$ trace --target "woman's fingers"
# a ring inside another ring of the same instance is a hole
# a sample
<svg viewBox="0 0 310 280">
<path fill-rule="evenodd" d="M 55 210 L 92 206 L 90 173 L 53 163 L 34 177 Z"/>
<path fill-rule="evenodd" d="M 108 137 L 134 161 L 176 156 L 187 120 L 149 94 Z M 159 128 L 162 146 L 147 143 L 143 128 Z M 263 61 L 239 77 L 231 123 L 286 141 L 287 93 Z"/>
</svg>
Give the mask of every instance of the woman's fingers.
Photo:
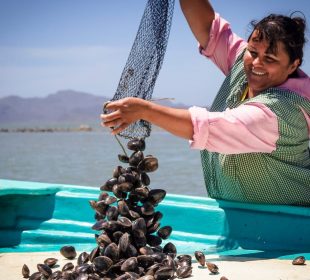
<svg viewBox="0 0 310 280">
<path fill-rule="evenodd" d="M 115 135 L 119 133 L 123 130 L 129 126 L 129 124 L 127 123 L 122 123 L 122 124 L 117 127 L 115 127 L 114 130 L 113 128 L 111 132 L 114 136 Z"/>
</svg>

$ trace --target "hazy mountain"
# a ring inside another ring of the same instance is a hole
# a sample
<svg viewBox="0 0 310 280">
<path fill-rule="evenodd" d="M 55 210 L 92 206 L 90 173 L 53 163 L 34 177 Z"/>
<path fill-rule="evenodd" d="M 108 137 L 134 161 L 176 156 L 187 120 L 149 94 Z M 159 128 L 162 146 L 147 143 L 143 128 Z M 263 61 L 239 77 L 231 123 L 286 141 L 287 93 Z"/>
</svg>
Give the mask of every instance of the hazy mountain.
<svg viewBox="0 0 310 280">
<path fill-rule="evenodd" d="M 79 122 L 83 123 L 91 121 L 98 121 L 102 108 L 102 104 L 110 98 L 102 96 L 97 96 L 92 94 L 70 90 L 66 90 L 64 91 L 59 91 L 46 97 L 40 97 L 24 98 L 17 96 L 9 96 L 0 98 L 0 124 L 22 122 L 24 123 L 37 121 L 46 123 L 49 122 Z M 183 104 L 176 104 L 169 101 L 161 101 L 161 104 L 176 107 L 189 107 Z"/>
</svg>

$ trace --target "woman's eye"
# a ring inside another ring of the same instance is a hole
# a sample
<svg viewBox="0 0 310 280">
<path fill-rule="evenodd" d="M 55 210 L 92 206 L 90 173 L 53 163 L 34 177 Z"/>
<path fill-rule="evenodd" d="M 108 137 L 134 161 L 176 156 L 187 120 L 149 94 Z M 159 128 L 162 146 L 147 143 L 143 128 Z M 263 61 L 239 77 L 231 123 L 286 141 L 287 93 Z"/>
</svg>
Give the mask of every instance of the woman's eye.
<svg viewBox="0 0 310 280">
<path fill-rule="evenodd" d="M 266 56 L 265 60 L 267 63 L 271 63 L 275 61 L 273 58 L 267 57 Z"/>
<path fill-rule="evenodd" d="M 253 57 L 257 57 L 257 53 L 253 51 L 249 51 L 250 55 Z"/>
</svg>

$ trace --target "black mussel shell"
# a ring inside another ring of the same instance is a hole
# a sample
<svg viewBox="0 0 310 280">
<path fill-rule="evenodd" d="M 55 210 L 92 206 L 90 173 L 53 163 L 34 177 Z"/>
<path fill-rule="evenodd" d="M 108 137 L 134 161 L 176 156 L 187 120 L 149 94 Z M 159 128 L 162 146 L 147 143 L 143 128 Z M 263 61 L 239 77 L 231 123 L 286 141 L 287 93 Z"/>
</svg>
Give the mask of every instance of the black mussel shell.
<svg viewBox="0 0 310 280">
<path fill-rule="evenodd" d="M 148 172 L 153 172 L 158 169 L 158 162 L 157 158 L 150 156 L 148 157 L 146 157 L 139 162 L 138 166 L 137 166 L 140 171 L 141 172 L 145 172 L 150 173 Z"/>
<path fill-rule="evenodd" d="M 153 215 L 155 211 L 155 209 L 153 205 L 154 204 L 152 204 L 149 202 L 145 202 L 141 208 L 141 210 L 142 214 L 146 216 Z"/>
<path fill-rule="evenodd" d="M 48 265 L 42 264 L 37 264 L 37 268 L 40 273 L 45 277 L 47 278 L 52 274 L 52 270 Z"/>
<path fill-rule="evenodd" d="M 112 238 L 115 243 L 119 244 L 119 241 L 121 237 L 123 234 L 123 232 L 121 231 L 117 231 L 112 234 Z"/>
<path fill-rule="evenodd" d="M 94 257 L 93 263 L 98 271 L 103 272 L 107 271 L 113 264 L 113 261 L 109 258 L 105 256 L 99 256 L 95 258 Z"/>
<path fill-rule="evenodd" d="M 105 249 L 104 252 L 104 256 L 106 256 L 110 258 L 114 263 L 118 261 L 119 259 L 119 250 L 118 246 L 114 243 L 109 244 Z"/>
<path fill-rule="evenodd" d="M 134 183 L 136 181 L 136 177 L 133 174 L 129 173 L 125 173 L 121 175 L 118 178 L 118 182 L 119 184 L 127 182 L 128 183 Z"/>
<path fill-rule="evenodd" d="M 305 263 L 305 257 L 303 256 L 299 256 L 295 258 L 292 262 L 293 265 L 304 265 Z"/>
<path fill-rule="evenodd" d="M 127 143 L 127 147 L 129 150 L 138 151 L 144 151 L 145 149 L 145 143 L 144 139 L 140 138 L 141 139 L 135 138 L 131 140 Z"/>
<path fill-rule="evenodd" d="M 129 160 L 128 156 L 120 154 L 118 156 L 119 161 L 125 163 L 129 163 Z"/>
<path fill-rule="evenodd" d="M 77 280 L 80 280 L 81 277 L 85 277 L 86 274 L 88 277 L 88 273 L 90 273 L 92 269 L 91 265 L 90 265 L 86 263 L 75 267 L 75 272 L 79 274 L 79 278 L 78 276 Z M 88 280 L 88 278 L 81 278 L 84 279 Z"/>
<path fill-rule="evenodd" d="M 154 252 L 152 248 L 148 246 L 146 246 L 139 248 L 139 250 L 140 254 L 145 255 L 152 255 Z"/>
<path fill-rule="evenodd" d="M 150 185 L 150 177 L 146 174 L 148 173 L 142 172 L 141 171 L 140 179 L 143 185 L 146 186 Z"/>
<path fill-rule="evenodd" d="M 162 239 L 159 237 L 155 235 L 146 235 L 147 240 L 147 244 L 151 246 L 152 247 L 154 247 L 160 245 L 162 243 Z"/>
<path fill-rule="evenodd" d="M 130 157 L 129 160 L 129 164 L 132 166 L 138 166 L 142 161 L 144 158 L 143 152 L 139 151 L 134 152 Z"/>
<path fill-rule="evenodd" d="M 106 233 L 104 233 L 100 234 L 96 239 L 96 243 L 97 242 L 99 246 L 103 246 L 104 247 L 110 244 L 111 243 L 112 243 L 111 239 L 110 238 Z"/>
<path fill-rule="evenodd" d="M 127 193 L 122 191 L 120 187 L 118 186 L 120 185 L 115 185 L 112 187 L 112 191 L 115 196 L 116 197 L 120 199 L 126 198 L 127 197 Z"/>
<path fill-rule="evenodd" d="M 151 203 L 155 206 L 156 206 L 164 199 L 166 195 L 166 191 L 162 189 L 152 189 L 151 191 L 150 189 L 148 196 L 147 201 Z"/>
<path fill-rule="evenodd" d="M 172 278 L 174 274 L 174 270 L 172 268 L 168 267 L 164 267 L 166 266 L 160 268 L 155 272 L 154 277 L 154 279 L 157 280 L 167 280 Z"/>
<path fill-rule="evenodd" d="M 146 242 L 147 242 L 145 234 L 142 230 L 138 229 L 134 230 L 133 229 L 132 233 L 134 241 L 135 246 L 138 248 L 146 246 Z"/>
<path fill-rule="evenodd" d="M 101 192 L 98 198 L 98 201 L 105 200 L 108 196 L 109 198 L 109 194 L 106 192 Z"/>
<path fill-rule="evenodd" d="M 116 206 L 111 206 L 107 209 L 106 213 L 106 216 L 108 220 L 117 220 L 119 214 L 118 209 Z"/>
<path fill-rule="evenodd" d="M 29 280 L 41 280 L 42 274 L 42 273 L 38 271 L 39 272 L 34 272 L 34 273 L 30 275 Z"/>
<path fill-rule="evenodd" d="M 143 276 L 137 279 L 142 280 L 154 280 L 154 276 L 152 275 L 147 275 Z"/>
<path fill-rule="evenodd" d="M 122 200 L 121 200 L 119 201 L 118 202 L 118 209 L 119 213 L 123 216 L 127 216 L 131 215 L 129 213 L 129 208 L 126 202 Z"/>
<path fill-rule="evenodd" d="M 22 274 L 24 278 L 29 278 L 30 274 L 30 271 L 27 265 L 25 263 L 22 268 Z"/>
<path fill-rule="evenodd" d="M 166 239 L 169 237 L 172 231 L 172 227 L 170 226 L 163 226 L 165 227 L 161 227 L 157 232 L 157 235 L 160 237 L 165 240 Z"/>
<path fill-rule="evenodd" d="M 179 268 L 178 266 L 176 273 L 178 278 L 187 278 L 191 276 L 192 274 L 192 267 L 190 266 L 180 266 Z"/>
<path fill-rule="evenodd" d="M 48 258 L 44 260 L 44 264 L 47 265 L 52 268 L 58 261 L 58 259 L 54 258 Z"/>
<path fill-rule="evenodd" d="M 122 166 L 117 166 L 113 171 L 113 177 L 116 178 L 117 178 L 126 171 Z"/>
<path fill-rule="evenodd" d="M 98 245 L 97 247 L 94 248 L 89 255 L 89 261 L 92 262 L 93 262 L 94 258 L 98 257 L 100 253 L 100 249 Z"/>
<path fill-rule="evenodd" d="M 73 259 L 75 258 L 77 254 L 75 248 L 72 246 L 63 246 L 60 250 L 61 256 L 62 254 L 65 258 L 69 259 Z"/>
<path fill-rule="evenodd" d="M 131 257 L 129 258 L 123 263 L 121 267 L 121 271 L 127 272 L 130 271 L 134 271 L 138 265 L 138 262 L 136 257 Z"/>
<path fill-rule="evenodd" d="M 147 275 L 151 276 L 154 276 L 155 272 L 161 267 L 162 267 L 161 263 L 156 261 L 155 259 L 155 261 L 156 263 L 148 268 L 147 272 L 146 273 L 146 277 Z"/>
<path fill-rule="evenodd" d="M 207 262 L 206 263 L 207 267 L 209 271 L 213 274 L 217 274 L 219 270 L 218 266 L 213 263 Z"/>
<path fill-rule="evenodd" d="M 189 255 L 181 255 L 177 256 L 177 257 L 179 265 L 180 266 L 191 266 L 192 264 L 192 257 Z"/>
<path fill-rule="evenodd" d="M 203 252 L 199 251 L 195 251 L 195 252 L 194 254 L 196 259 L 201 266 L 205 266 L 205 256 Z"/>
<path fill-rule="evenodd" d="M 70 263 L 67 263 L 63 266 L 62 271 L 71 271 L 74 267 L 73 263 L 72 262 L 68 262 Z"/>
<path fill-rule="evenodd" d="M 138 255 L 138 251 L 137 251 L 136 247 L 131 244 L 130 243 L 127 249 L 126 254 L 126 255 L 128 258 L 132 257 L 136 257 Z"/>
<path fill-rule="evenodd" d="M 60 270 L 56 270 L 58 271 L 53 272 L 48 279 L 49 280 L 54 280 L 61 279 L 62 273 Z"/>
<path fill-rule="evenodd" d="M 77 263 L 80 267 L 80 265 L 85 264 L 89 261 L 89 254 L 86 252 L 82 252 L 79 256 L 77 260 Z"/>
<path fill-rule="evenodd" d="M 172 268 L 175 272 L 176 271 L 177 263 L 176 265 L 176 261 L 171 257 L 172 256 L 166 255 L 165 259 L 162 261 L 162 265 L 168 267 Z"/>
<path fill-rule="evenodd" d="M 137 257 L 138 263 L 138 265 L 144 268 L 145 269 L 149 268 L 151 266 L 155 263 L 155 261 L 153 257 L 149 255 L 140 255 Z"/>
<path fill-rule="evenodd" d="M 122 253 L 126 253 L 127 250 L 129 246 L 130 242 L 129 238 L 129 234 L 127 232 L 125 233 L 120 237 L 118 247 L 119 245 L 119 251 Z"/>
<path fill-rule="evenodd" d="M 176 257 L 177 251 L 176 247 L 173 243 L 169 242 L 163 247 L 163 253 L 165 253 L 170 256 L 174 259 Z"/>
<path fill-rule="evenodd" d="M 135 220 L 132 223 L 132 229 L 135 230 L 142 230 L 143 233 L 146 234 L 146 226 L 145 219 L 143 218 L 139 218 Z"/>
<path fill-rule="evenodd" d="M 113 178 L 110 179 L 106 181 L 106 183 L 100 187 L 100 190 L 105 191 L 112 191 L 112 187 L 116 184 L 118 183 L 118 179 L 113 177 Z"/>
<path fill-rule="evenodd" d="M 131 220 L 126 217 L 119 217 L 117 221 L 118 221 L 119 225 L 125 229 L 127 228 L 131 228 L 132 227 L 132 223 Z"/>
</svg>

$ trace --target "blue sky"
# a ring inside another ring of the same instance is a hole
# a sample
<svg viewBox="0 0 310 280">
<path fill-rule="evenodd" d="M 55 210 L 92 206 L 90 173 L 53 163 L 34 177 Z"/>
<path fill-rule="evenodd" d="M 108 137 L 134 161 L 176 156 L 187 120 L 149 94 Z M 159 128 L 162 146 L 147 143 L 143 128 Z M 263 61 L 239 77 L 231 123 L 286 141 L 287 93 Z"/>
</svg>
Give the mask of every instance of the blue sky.
<svg viewBox="0 0 310 280">
<path fill-rule="evenodd" d="M 140 20 L 146 4 L 146 0 L 14 0 L 0 0 L 0 97 L 11 95 L 18 95 L 23 97 L 46 96 L 59 90 L 71 89 L 109 97 L 113 96 L 136 34 Z M 178 0 L 176 0 L 174 17 L 166 55 L 163 66 L 155 87 L 153 96 L 175 98 L 176 102 L 198 105 L 210 105 L 224 77 L 209 61 L 198 54 L 196 42 L 189 29 L 180 9 Z M 211 1 L 215 9 L 230 22 L 235 32 L 242 37 L 247 37 L 249 33 L 248 23 L 254 19 L 259 19 L 270 13 L 282 13 L 287 15 L 296 10 L 302 11 L 310 23 L 310 6 L 308 0 L 285 1 L 275 0 L 245 1 L 218 1 Z M 310 74 L 310 48 L 306 45 L 303 69 Z"/>
</svg>

